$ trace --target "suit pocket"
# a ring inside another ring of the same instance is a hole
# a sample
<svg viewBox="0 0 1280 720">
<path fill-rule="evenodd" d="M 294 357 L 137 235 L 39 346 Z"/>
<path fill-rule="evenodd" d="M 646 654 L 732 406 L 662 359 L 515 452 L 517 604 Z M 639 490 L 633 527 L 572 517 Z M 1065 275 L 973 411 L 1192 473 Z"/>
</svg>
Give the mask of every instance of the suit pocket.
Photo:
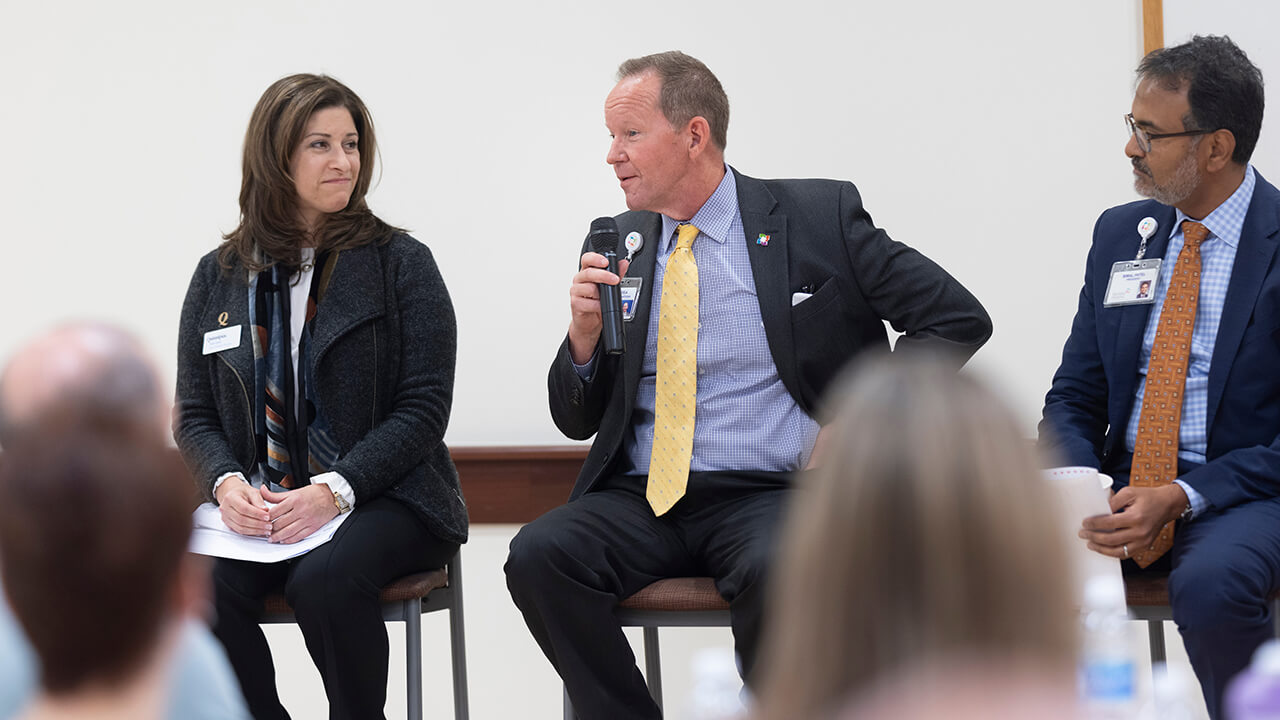
<svg viewBox="0 0 1280 720">
<path fill-rule="evenodd" d="M 792 307 L 792 329 L 801 395 L 809 410 L 816 409 L 819 398 L 832 378 L 854 354 L 859 341 L 850 330 L 850 311 L 839 278 L 834 277 L 827 280 L 811 297 Z"/>
<path fill-rule="evenodd" d="M 1253 347 L 1258 343 L 1265 343 L 1274 348 L 1280 349 L 1280 325 L 1269 323 L 1255 324 L 1248 325 L 1241 338 L 1241 348 Z"/>
<path fill-rule="evenodd" d="M 792 306 L 792 317 L 793 325 L 797 327 L 811 318 L 819 316 L 840 301 L 840 290 L 837 278 L 829 278 L 811 296 L 799 303 Z"/>
</svg>

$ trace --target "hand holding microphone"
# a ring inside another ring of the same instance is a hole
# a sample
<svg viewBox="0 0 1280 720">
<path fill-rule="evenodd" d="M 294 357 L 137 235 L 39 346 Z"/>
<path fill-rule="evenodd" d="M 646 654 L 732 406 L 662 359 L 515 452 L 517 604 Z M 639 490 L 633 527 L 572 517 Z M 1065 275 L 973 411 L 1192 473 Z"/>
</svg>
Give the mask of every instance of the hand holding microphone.
<svg viewBox="0 0 1280 720">
<path fill-rule="evenodd" d="M 615 352 L 610 349 L 616 342 L 619 349 L 615 353 L 622 353 L 621 293 L 617 284 L 630 265 L 627 259 L 617 260 L 618 233 L 614 219 L 606 217 L 593 222 L 587 238 L 587 250 L 580 259 L 580 269 L 573 277 L 570 288 L 571 321 L 568 334 L 570 354 L 574 362 L 580 365 L 586 364 L 601 345 L 606 319 L 611 313 L 610 307 L 617 309 L 617 331 L 612 333 L 615 339 L 607 341 L 610 347 L 605 348 L 604 353 Z"/>
<path fill-rule="evenodd" d="M 617 355 L 625 352 L 620 287 L 616 284 L 598 283 L 602 324 L 602 336 L 601 343 L 606 354 Z M 620 276 L 617 253 L 619 234 L 615 220 L 611 217 L 602 217 L 592 221 L 589 233 L 590 245 L 595 252 L 605 257 L 608 271 Z"/>
</svg>

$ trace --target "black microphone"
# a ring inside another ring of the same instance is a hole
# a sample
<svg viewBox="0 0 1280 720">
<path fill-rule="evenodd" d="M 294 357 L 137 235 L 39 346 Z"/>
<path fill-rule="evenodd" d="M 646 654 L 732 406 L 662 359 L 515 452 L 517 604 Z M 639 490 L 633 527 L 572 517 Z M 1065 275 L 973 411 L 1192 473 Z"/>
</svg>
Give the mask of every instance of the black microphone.
<svg viewBox="0 0 1280 720">
<path fill-rule="evenodd" d="M 619 355 L 625 351 L 625 341 L 623 329 L 621 293 L 619 285 L 614 285 L 598 283 L 602 318 L 602 344 L 606 354 Z M 601 217 L 592 221 L 588 236 L 592 249 L 605 257 L 608 261 L 608 270 L 617 276 L 619 272 L 617 249 L 619 235 L 616 221 L 611 217 Z"/>
</svg>

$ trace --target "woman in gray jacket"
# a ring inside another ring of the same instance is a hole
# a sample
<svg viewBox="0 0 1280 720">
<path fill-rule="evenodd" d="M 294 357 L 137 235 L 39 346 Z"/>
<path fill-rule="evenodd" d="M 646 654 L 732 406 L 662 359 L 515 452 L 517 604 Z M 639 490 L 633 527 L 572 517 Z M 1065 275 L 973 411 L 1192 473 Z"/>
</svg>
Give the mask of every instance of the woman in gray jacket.
<svg viewBox="0 0 1280 720">
<path fill-rule="evenodd" d="M 297 542 L 342 513 L 351 512 L 329 542 L 291 560 L 268 564 L 218 558 L 215 568 L 216 635 L 224 644 L 255 718 L 288 718 L 276 692 L 274 664 L 258 622 L 266 593 L 283 587 L 325 686 L 332 718 L 382 718 L 386 692 L 388 642 L 378 603 L 379 588 L 400 575 L 441 567 L 467 538 L 467 515 L 456 472 L 443 441 L 451 404 L 456 354 L 456 327 L 451 301 L 430 252 L 424 245 L 374 216 L 365 202 L 376 149 L 371 116 L 356 94 L 333 78 L 296 74 L 273 83 L 258 102 L 245 137 L 240 225 L 198 264 L 183 306 L 179 336 L 175 438 L 203 493 L 220 506 L 223 521 L 235 532 L 279 543 Z"/>
</svg>

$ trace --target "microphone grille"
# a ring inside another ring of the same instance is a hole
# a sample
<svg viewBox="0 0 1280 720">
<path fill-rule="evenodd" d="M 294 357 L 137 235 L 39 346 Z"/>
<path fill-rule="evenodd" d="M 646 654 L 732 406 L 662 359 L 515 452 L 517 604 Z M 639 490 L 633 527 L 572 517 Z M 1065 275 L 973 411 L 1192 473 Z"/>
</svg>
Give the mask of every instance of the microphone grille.
<svg viewBox="0 0 1280 720">
<path fill-rule="evenodd" d="M 601 217 L 592 221 L 590 226 L 589 235 L 592 249 L 598 253 L 613 252 L 617 251 L 619 233 L 615 219 L 611 217 Z"/>
</svg>

